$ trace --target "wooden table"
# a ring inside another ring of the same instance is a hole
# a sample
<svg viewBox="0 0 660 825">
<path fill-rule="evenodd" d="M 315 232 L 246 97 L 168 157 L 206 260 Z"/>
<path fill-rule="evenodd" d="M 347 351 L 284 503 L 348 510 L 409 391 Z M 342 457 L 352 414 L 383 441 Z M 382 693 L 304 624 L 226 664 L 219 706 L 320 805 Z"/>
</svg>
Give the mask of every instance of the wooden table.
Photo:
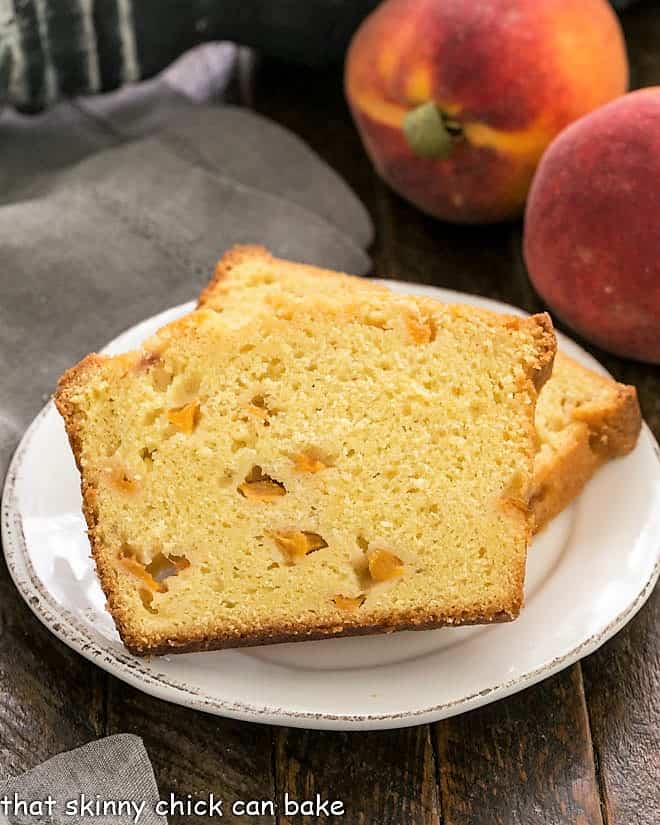
<svg viewBox="0 0 660 825">
<path fill-rule="evenodd" d="M 225 720 L 173 706 L 144 695 L 100 671 L 60 643 L 41 626 L 15 592 L 3 563 L 0 567 L 0 777 L 16 774 L 63 750 L 107 734 L 130 731 L 142 736 L 152 759 L 161 792 L 206 797 L 210 791 L 225 799 L 281 799 L 285 791 L 299 800 L 316 794 L 345 801 L 346 815 L 340 821 L 356 825 L 538 825 L 656 825 L 660 820 L 660 595 L 657 591 L 632 622 L 597 652 L 554 677 L 511 698 L 436 724 L 390 732 L 338 733 L 275 728 Z M 387 190 L 372 172 L 343 103 L 339 74 L 317 76 L 303 69 L 263 62 L 244 84 L 243 101 L 299 134 L 351 184 L 371 212 L 377 231 L 372 251 L 375 275 L 420 282 L 481 294 L 536 311 L 544 308 L 528 282 L 520 252 L 521 228 L 519 224 L 482 228 L 458 228 L 428 219 Z M 627 12 L 623 18 L 632 61 L 634 86 L 660 84 L 660 8 L 651 0 Z M 617 359 L 586 345 L 619 380 L 637 385 L 645 418 L 660 437 L 660 377 L 658 369 Z M 225 815 L 224 822 L 278 823 L 327 821 L 284 817 L 235 818 Z"/>
</svg>

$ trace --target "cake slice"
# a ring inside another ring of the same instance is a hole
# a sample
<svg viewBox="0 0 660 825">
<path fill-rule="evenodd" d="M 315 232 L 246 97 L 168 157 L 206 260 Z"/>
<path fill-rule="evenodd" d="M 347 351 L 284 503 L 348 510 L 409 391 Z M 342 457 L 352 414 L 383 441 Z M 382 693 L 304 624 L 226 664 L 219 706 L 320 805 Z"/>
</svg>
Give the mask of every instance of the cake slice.
<svg viewBox="0 0 660 825">
<path fill-rule="evenodd" d="M 634 448 L 641 427 L 641 418 L 635 388 L 596 374 L 563 354 L 557 354 L 552 375 L 539 395 L 536 418 L 540 447 L 535 461 L 531 501 L 536 531 L 540 530 L 578 495 L 598 468 L 612 458 L 624 455 Z M 242 317 L 282 293 L 296 297 L 317 294 L 333 296 L 377 290 L 382 292 L 385 288 L 365 279 L 274 258 L 263 247 L 238 245 L 225 254 L 216 267 L 214 277 L 199 297 L 199 305 Z"/>
<path fill-rule="evenodd" d="M 537 532 L 541 529 L 579 494 L 598 468 L 612 458 L 625 455 L 635 447 L 641 427 L 641 416 L 635 388 L 622 384 L 589 370 L 560 352 L 556 357 L 551 378 L 546 383 L 538 400 L 535 422 L 540 441 L 539 450 L 535 460 L 531 502 Z"/>
<path fill-rule="evenodd" d="M 228 250 L 218 262 L 211 280 L 199 296 L 198 305 L 225 314 L 227 322 L 233 322 L 273 300 L 274 296 L 285 295 L 293 299 L 320 296 L 329 300 L 354 300 L 354 295 L 364 293 L 386 295 L 393 294 L 386 287 L 364 278 L 274 257 L 263 247 L 255 245 L 237 245 Z"/>
<path fill-rule="evenodd" d="M 533 421 L 537 392 L 551 369 L 556 343 L 548 316 L 510 317 L 372 289 L 357 295 L 339 288 L 325 295 L 274 293 L 252 312 L 201 309 L 166 327 L 138 352 L 112 357 L 90 355 L 62 377 L 55 397 L 81 474 L 84 509 L 93 553 L 110 612 L 127 647 L 139 655 L 515 619 L 520 609 L 531 518 L 528 505 L 536 440 Z"/>
</svg>

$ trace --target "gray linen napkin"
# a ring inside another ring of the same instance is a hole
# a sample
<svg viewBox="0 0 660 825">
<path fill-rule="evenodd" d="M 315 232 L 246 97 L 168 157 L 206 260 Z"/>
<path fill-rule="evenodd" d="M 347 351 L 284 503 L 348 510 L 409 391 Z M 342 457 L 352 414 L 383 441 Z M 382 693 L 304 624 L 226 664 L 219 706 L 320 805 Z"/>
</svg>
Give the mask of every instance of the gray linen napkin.
<svg viewBox="0 0 660 825">
<path fill-rule="evenodd" d="M 96 825 L 114 825 L 136 821 L 140 825 L 166 825 L 167 819 L 155 812 L 159 797 L 156 781 L 148 755 L 140 738 L 130 734 L 121 734 L 94 741 L 74 750 L 56 755 L 41 765 L 21 775 L 0 784 L 0 825 L 8 822 L 13 825 L 88 825 L 92 822 Z M 113 809 L 125 815 L 114 817 L 111 805 L 105 808 L 108 815 L 103 815 L 103 807 L 96 807 L 97 803 L 125 803 Z M 5 817 L 3 801 L 6 797 L 8 803 Z M 54 803 L 48 807 L 49 799 Z M 101 815 L 95 816 L 97 809 Z"/>
<path fill-rule="evenodd" d="M 233 106 L 194 103 L 204 97 L 216 99 L 229 82 L 236 49 L 225 44 L 196 50 L 153 81 L 106 96 L 62 104 L 33 119 L 5 110 L 0 116 L 0 302 L 0 477 L 26 425 L 49 395 L 62 371 L 127 327 L 167 307 L 193 298 L 209 277 L 219 255 L 234 243 L 262 243 L 279 255 L 361 274 L 370 267 L 364 249 L 373 234 L 368 214 L 344 182 L 298 138 L 256 114 Z"/>
</svg>

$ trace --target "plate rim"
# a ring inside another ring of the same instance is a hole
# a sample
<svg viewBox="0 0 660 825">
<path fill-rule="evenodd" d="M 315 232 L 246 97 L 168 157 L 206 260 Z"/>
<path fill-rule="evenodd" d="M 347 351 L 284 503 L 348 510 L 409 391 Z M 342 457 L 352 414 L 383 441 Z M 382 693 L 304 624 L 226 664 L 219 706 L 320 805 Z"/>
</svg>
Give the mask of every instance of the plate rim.
<svg viewBox="0 0 660 825">
<path fill-rule="evenodd" d="M 647 601 L 660 575 L 660 556 L 656 560 L 648 577 L 629 604 L 596 633 L 592 633 L 565 653 L 534 669 L 507 681 L 437 705 L 396 713 L 333 714 L 326 712 L 295 711 L 264 704 L 233 702 L 211 696 L 199 689 L 164 674 L 150 671 L 143 664 L 158 659 L 140 659 L 127 651 L 104 645 L 82 621 L 56 601 L 34 570 L 25 538 L 17 490 L 21 467 L 32 440 L 43 420 L 55 408 L 51 398 L 34 418 L 18 444 L 8 468 L 2 494 L 2 541 L 6 562 L 12 579 L 20 595 L 34 614 L 47 629 L 68 646 L 96 665 L 141 691 L 160 699 L 214 714 L 251 722 L 317 729 L 364 730 L 398 728 L 428 723 L 479 707 L 527 688 L 549 677 L 595 651 L 628 623 Z M 423 284 L 377 279 L 380 283 L 442 296 L 444 300 L 469 298 L 496 310 L 527 314 L 518 308 L 489 298 Z M 113 349 L 123 337 L 136 333 L 142 325 L 167 322 L 166 318 L 188 310 L 195 302 L 186 302 L 158 313 L 124 330 L 103 347 L 102 352 Z M 608 374 L 599 362 L 568 337 L 558 332 L 558 339 L 604 373 Z M 640 438 L 646 438 L 660 465 L 660 447 L 648 425 L 644 421 Z"/>
</svg>

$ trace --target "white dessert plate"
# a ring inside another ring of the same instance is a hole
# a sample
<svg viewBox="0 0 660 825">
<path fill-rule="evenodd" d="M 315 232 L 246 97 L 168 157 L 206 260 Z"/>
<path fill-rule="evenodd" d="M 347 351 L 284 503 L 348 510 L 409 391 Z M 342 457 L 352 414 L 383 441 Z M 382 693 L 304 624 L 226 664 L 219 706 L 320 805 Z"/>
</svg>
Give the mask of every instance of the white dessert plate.
<svg viewBox="0 0 660 825">
<path fill-rule="evenodd" d="M 2 509 L 2 535 L 8 566 L 17 588 L 37 617 L 66 644 L 120 679 L 156 697 L 212 713 L 257 722 L 330 729 L 368 729 L 400 727 L 434 721 L 507 696 L 545 678 L 598 648 L 632 618 L 652 592 L 660 567 L 660 451 L 649 429 L 644 426 L 637 448 L 626 457 L 608 463 L 589 484 L 579 499 L 535 539 L 529 553 L 524 611 L 516 622 L 494 626 L 436 630 L 141 659 L 126 652 L 108 615 L 90 556 L 80 504 L 79 479 L 60 417 L 50 402 L 35 419 L 18 447 L 6 479 Z M 112 353 L 134 348 L 159 327 L 193 308 L 190 303 L 168 310 L 128 330 L 105 348 Z M 396 291 L 426 294 L 447 302 L 464 303 L 521 314 L 519 310 L 482 298 L 426 286 L 387 281 Z M 573 342 L 561 336 L 561 347 L 577 360 L 603 373 L 603 368 Z"/>
</svg>

